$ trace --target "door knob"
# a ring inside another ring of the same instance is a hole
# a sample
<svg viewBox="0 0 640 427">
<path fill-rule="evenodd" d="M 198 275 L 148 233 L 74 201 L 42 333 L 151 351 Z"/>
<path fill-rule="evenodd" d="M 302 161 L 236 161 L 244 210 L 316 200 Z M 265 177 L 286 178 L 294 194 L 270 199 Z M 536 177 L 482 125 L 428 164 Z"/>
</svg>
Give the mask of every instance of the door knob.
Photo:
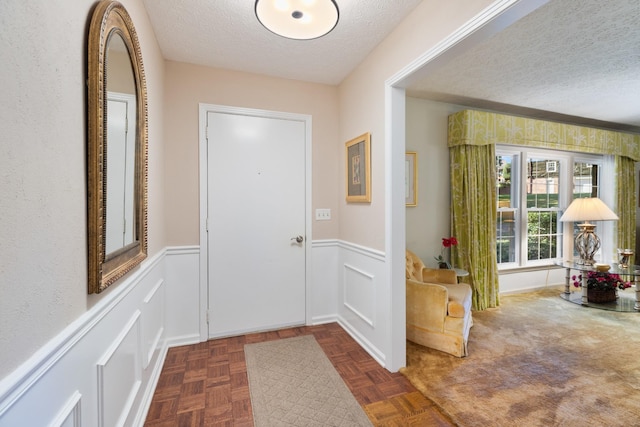
<svg viewBox="0 0 640 427">
<path fill-rule="evenodd" d="M 303 236 L 299 235 L 298 236 L 291 238 L 291 240 L 295 240 L 298 243 L 302 243 L 304 239 Z"/>
</svg>

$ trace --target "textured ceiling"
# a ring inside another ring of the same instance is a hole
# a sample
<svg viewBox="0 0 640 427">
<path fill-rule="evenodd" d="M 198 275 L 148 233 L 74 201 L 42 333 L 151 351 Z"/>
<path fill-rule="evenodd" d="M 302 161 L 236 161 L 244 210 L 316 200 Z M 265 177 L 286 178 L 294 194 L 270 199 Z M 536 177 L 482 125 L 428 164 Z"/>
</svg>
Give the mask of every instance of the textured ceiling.
<svg viewBox="0 0 640 427">
<path fill-rule="evenodd" d="M 640 0 L 552 0 L 496 35 L 455 56 L 445 55 L 433 61 L 424 77 L 407 88 L 409 95 L 462 105 L 542 118 L 640 132 Z M 421 0 L 336 0 L 340 10 L 340 20 L 333 32 L 316 40 L 304 41 L 289 40 L 272 34 L 259 23 L 254 14 L 255 0 L 144 0 L 164 58 L 171 60 L 326 84 L 339 84 L 395 26 L 419 4 Z"/>
<path fill-rule="evenodd" d="M 407 89 L 411 95 L 476 107 L 503 110 L 550 119 L 559 119 L 640 132 L 640 0 L 553 0 L 523 18 L 516 23 L 470 50 L 431 69 L 428 77 Z"/>
<path fill-rule="evenodd" d="M 340 19 L 335 29 L 326 36 L 306 41 L 288 39 L 275 35 L 261 25 L 254 14 L 254 0 L 143 0 L 151 21 L 164 57 L 171 60 L 313 82 L 337 85 L 381 42 L 422 0 L 336 0 L 340 10 Z"/>
</svg>

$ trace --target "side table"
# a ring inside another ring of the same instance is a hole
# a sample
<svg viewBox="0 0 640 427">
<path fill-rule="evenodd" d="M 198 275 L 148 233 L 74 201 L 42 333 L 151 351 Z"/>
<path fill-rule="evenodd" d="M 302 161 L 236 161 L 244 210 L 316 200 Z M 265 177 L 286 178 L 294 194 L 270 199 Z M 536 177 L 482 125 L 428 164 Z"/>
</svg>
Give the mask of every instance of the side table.
<svg viewBox="0 0 640 427">
<path fill-rule="evenodd" d="M 464 269 L 458 268 L 453 267 L 452 269 L 455 271 L 458 278 L 458 279 L 469 276 L 469 272 L 468 271 Z"/>
<path fill-rule="evenodd" d="M 575 270 L 581 272 L 596 271 L 594 267 L 590 265 L 578 264 L 570 261 L 556 260 L 554 264 L 566 269 L 565 284 L 565 290 L 561 297 L 566 300 L 571 302 L 578 303 L 584 306 L 593 306 L 599 308 L 618 311 L 640 311 L 640 266 L 635 265 L 631 265 L 626 268 L 621 268 L 616 264 L 612 264 L 608 273 L 612 273 L 627 277 L 627 280 L 635 284 L 635 301 L 627 297 L 628 306 L 622 304 L 620 296 L 616 303 L 602 304 L 589 303 L 587 293 L 587 274 L 582 274 L 582 290 L 580 300 L 572 299 L 570 290 L 571 280 L 571 270 Z"/>
</svg>

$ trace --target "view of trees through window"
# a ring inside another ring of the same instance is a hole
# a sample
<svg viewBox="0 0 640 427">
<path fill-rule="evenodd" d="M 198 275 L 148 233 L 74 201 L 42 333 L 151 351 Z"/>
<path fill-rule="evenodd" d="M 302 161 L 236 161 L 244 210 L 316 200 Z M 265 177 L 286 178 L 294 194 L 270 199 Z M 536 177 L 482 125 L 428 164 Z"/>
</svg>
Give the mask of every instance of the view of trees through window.
<svg viewBox="0 0 640 427">
<path fill-rule="evenodd" d="M 525 266 L 528 262 L 543 261 L 560 257 L 562 249 L 562 226 L 559 222 L 562 213 L 560 204 L 561 194 L 572 194 L 573 198 L 598 196 L 598 165 L 590 163 L 577 161 L 569 163 L 573 167 L 572 182 L 564 182 L 566 174 L 562 169 L 567 167 L 567 162 L 553 156 L 528 156 L 524 153 L 520 154 L 505 154 L 496 155 L 497 219 L 497 258 L 499 264 L 512 263 Z M 526 244 L 522 244 L 522 239 L 526 239 Z"/>
<path fill-rule="evenodd" d="M 561 234 L 558 227 L 560 178 L 561 167 L 558 161 L 550 159 L 536 158 L 527 158 L 527 167 L 526 199 L 527 207 L 527 261 L 538 260 L 558 257 L 559 241 Z"/>
</svg>

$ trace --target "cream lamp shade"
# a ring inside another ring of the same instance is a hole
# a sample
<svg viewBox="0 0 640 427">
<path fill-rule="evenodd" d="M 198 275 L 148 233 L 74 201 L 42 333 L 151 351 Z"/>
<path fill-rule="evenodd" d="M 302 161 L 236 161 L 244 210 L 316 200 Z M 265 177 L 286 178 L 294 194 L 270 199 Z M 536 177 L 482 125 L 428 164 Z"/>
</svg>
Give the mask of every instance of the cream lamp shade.
<svg viewBox="0 0 640 427">
<path fill-rule="evenodd" d="M 283 37 L 300 40 L 309 40 L 324 36 L 335 28 L 339 19 L 339 9 L 334 0 L 255 0 L 255 14 L 261 24 L 270 31 Z"/>
<path fill-rule="evenodd" d="M 597 198 L 578 198 L 573 201 L 561 217 L 559 221 L 566 222 L 572 222 L 585 221 L 578 225 L 581 229 L 575 239 L 575 244 L 580 256 L 579 264 L 594 265 L 594 255 L 600 247 L 601 243 L 599 238 L 595 233 L 595 225 L 588 221 L 598 221 L 619 220 L 618 216 L 603 202 Z"/>
</svg>

